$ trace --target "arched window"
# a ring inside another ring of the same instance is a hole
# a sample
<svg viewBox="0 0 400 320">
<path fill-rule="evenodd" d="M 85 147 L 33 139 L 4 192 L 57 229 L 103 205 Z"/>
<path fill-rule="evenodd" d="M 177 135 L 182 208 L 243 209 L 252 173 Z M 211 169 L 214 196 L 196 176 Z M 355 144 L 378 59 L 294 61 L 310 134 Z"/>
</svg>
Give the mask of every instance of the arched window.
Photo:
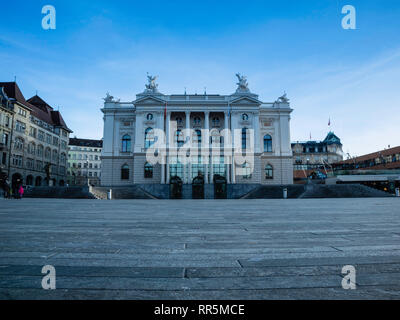
<svg viewBox="0 0 400 320">
<path fill-rule="evenodd" d="M 15 149 L 18 150 L 23 150 L 24 148 L 24 141 L 23 139 L 18 137 L 17 139 L 16 137 L 15 144 Z"/>
<path fill-rule="evenodd" d="M 271 165 L 267 164 L 265 167 L 265 179 L 273 179 L 273 167 Z"/>
<path fill-rule="evenodd" d="M 151 148 L 154 144 L 155 140 L 154 132 L 153 128 L 147 128 L 145 132 L 145 148 L 147 149 Z"/>
<path fill-rule="evenodd" d="M 249 120 L 249 116 L 247 114 L 243 114 L 242 116 L 242 120 L 244 121 L 248 121 Z"/>
<path fill-rule="evenodd" d="M 193 134 L 193 145 L 196 146 L 201 147 L 202 139 L 202 135 L 201 130 L 196 130 Z"/>
<path fill-rule="evenodd" d="M 174 163 L 170 164 L 170 178 L 177 176 L 178 177 L 182 179 L 183 179 L 184 174 L 183 176 L 184 167 L 183 164 L 178 161 L 180 160 L 177 160 L 176 163 Z"/>
<path fill-rule="evenodd" d="M 130 135 L 124 135 L 122 138 L 122 152 L 125 153 L 131 152 L 131 139 Z"/>
<path fill-rule="evenodd" d="M 121 167 L 121 180 L 129 180 L 130 172 L 129 166 L 126 164 Z"/>
<path fill-rule="evenodd" d="M 242 131 L 242 150 L 246 150 L 247 148 L 247 130 L 248 132 L 247 128 L 243 128 Z"/>
<path fill-rule="evenodd" d="M 265 135 L 264 138 L 264 152 L 272 152 L 272 137 L 269 135 Z"/>
<path fill-rule="evenodd" d="M 38 145 L 37 150 L 37 156 L 39 157 L 43 157 L 43 151 L 44 149 L 42 145 Z"/>
<path fill-rule="evenodd" d="M 218 129 L 213 129 L 210 134 L 211 143 L 214 147 L 218 147 L 221 143 L 222 145 L 222 139 L 220 133 Z"/>
<path fill-rule="evenodd" d="M 146 163 L 144 169 L 144 177 L 147 178 L 153 178 L 153 167 L 150 163 Z"/>
<path fill-rule="evenodd" d="M 45 151 L 45 157 L 46 159 L 50 159 L 51 157 L 51 149 L 50 148 L 46 148 Z"/>
<path fill-rule="evenodd" d="M 147 118 L 148 121 L 152 121 L 154 118 L 153 114 L 149 113 L 146 118 Z"/>
<path fill-rule="evenodd" d="M 212 125 L 215 127 L 220 125 L 220 119 L 218 117 L 214 117 L 212 120 Z"/>
<path fill-rule="evenodd" d="M 183 146 L 185 141 L 183 132 L 180 129 L 176 131 L 175 137 L 175 141 L 178 148 L 182 147 Z"/>
<path fill-rule="evenodd" d="M 53 150 L 52 155 L 52 160 L 55 162 L 59 161 L 58 160 L 58 154 L 57 150 Z"/>
</svg>

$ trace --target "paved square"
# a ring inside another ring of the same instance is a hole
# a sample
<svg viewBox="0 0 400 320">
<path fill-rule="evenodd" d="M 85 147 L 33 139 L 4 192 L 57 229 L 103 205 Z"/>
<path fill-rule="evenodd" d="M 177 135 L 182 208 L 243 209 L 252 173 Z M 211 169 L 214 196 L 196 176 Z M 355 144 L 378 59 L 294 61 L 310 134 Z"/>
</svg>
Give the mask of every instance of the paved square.
<svg viewBox="0 0 400 320">
<path fill-rule="evenodd" d="M 116 201 L 25 199 L 21 201 L 0 200 L 0 299 L 345 299 L 400 298 L 400 199 L 394 198 L 374 199 L 264 200 L 198 200 L 168 201 L 138 200 Z M 41 288 L 43 265 L 52 265 L 56 268 L 57 290 L 48 292 Z M 355 265 L 357 272 L 357 290 L 342 290 L 342 267 L 346 265 Z"/>
</svg>

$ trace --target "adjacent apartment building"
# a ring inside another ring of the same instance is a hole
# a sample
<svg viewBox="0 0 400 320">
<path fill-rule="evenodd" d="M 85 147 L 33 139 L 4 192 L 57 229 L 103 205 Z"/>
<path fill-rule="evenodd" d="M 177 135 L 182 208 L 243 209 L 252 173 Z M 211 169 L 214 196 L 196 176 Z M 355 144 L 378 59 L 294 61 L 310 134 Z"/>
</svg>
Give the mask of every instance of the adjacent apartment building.
<svg viewBox="0 0 400 320">
<path fill-rule="evenodd" d="M 6 102 L 8 112 L 3 112 L 4 103 L 2 103 L 2 144 L 3 154 L 6 152 L 4 170 L 15 189 L 18 185 L 43 186 L 63 186 L 67 180 L 67 174 L 66 170 L 69 136 L 72 132 L 67 126 L 62 117 L 60 112 L 55 110 L 37 95 L 26 100 L 16 82 L 0 82 L 1 99 Z"/>
<path fill-rule="evenodd" d="M 0 170 L 2 173 L 6 173 L 8 169 L 9 158 L 10 146 L 10 140 L 12 127 L 11 124 L 13 116 L 13 105 L 11 100 L 5 92 L 3 86 L 0 89 Z"/>
<path fill-rule="evenodd" d="M 86 185 L 99 186 L 101 181 L 101 157 L 103 142 L 102 140 L 81 139 L 76 137 L 70 139 L 68 151 L 68 181 L 69 185 L 76 185 L 81 186 Z"/>
</svg>

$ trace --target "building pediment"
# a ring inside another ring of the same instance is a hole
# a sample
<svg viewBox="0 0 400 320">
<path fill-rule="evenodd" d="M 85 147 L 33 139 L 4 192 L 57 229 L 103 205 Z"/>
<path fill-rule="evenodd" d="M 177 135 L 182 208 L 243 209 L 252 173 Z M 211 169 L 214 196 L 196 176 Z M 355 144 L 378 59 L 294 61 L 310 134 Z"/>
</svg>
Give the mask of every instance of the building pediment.
<svg viewBox="0 0 400 320">
<path fill-rule="evenodd" d="M 255 98 L 248 96 L 244 96 L 236 98 L 229 103 L 232 105 L 249 105 L 253 106 L 257 105 L 258 106 L 262 104 L 262 102 Z"/>
<path fill-rule="evenodd" d="M 133 102 L 134 105 L 165 105 L 166 101 L 155 96 L 146 96 L 138 99 Z"/>
</svg>

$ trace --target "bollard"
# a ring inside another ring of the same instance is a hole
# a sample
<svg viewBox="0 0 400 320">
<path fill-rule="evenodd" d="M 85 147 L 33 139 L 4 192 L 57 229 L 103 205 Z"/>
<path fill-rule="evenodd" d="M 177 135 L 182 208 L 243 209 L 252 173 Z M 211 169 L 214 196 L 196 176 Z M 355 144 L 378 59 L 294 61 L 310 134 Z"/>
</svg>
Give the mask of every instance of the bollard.
<svg viewBox="0 0 400 320">
<path fill-rule="evenodd" d="M 288 198 L 288 190 L 289 189 L 285 188 L 283 190 L 283 198 L 286 199 Z"/>
<path fill-rule="evenodd" d="M 400 197 L 400 188 L 396 188 L 396 197 Z"/>
<path fill-rule="evenodd" d="M 107 198 L 108 200 L 112 200 L 112 189 L 110 189 L 107 194 Z"/>
</svg>

